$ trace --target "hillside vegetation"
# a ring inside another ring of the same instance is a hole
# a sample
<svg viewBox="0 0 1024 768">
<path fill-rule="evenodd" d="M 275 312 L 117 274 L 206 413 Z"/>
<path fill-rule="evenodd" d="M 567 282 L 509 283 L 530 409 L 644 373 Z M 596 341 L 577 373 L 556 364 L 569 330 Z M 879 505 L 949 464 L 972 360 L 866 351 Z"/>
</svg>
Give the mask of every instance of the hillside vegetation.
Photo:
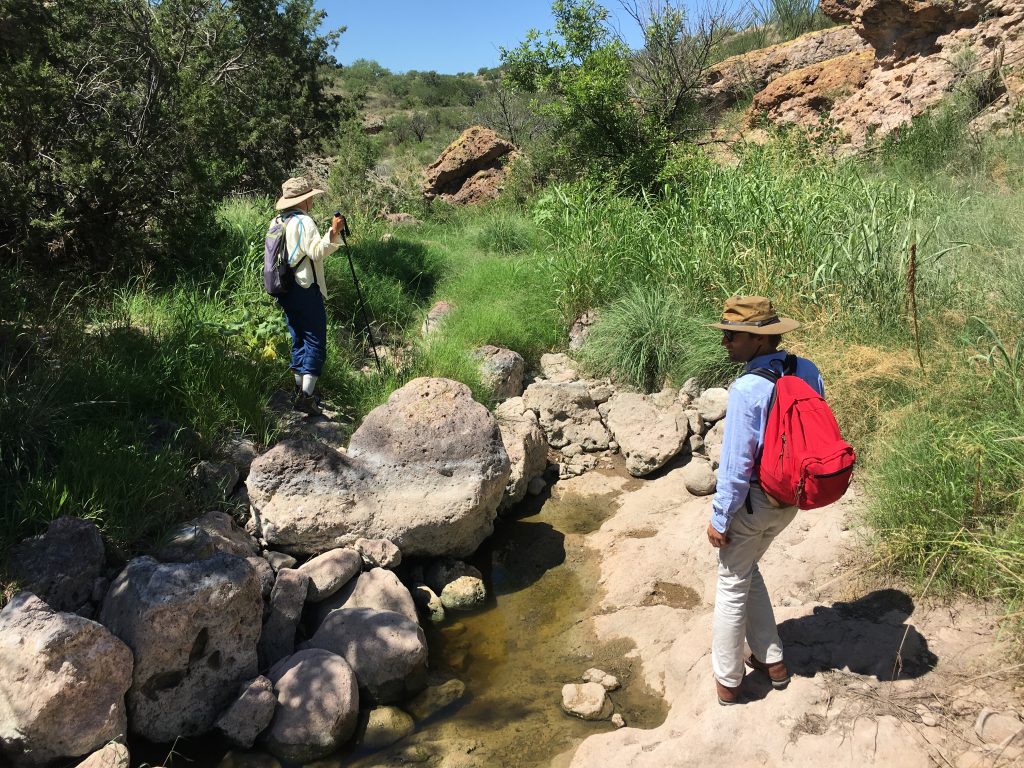
<svg viewBox="0 0 1024 768">
<path fill-rule="evenodd" d="M 1024 145 L 1019 136 L 976 138 L 966 128 L 976 106 L 966 92 L 858 158 L 835 158 L 826 135 L 778 131 L 766 145 L 738 147 L 735 166 L 716 165 L 691 139 L 700 119 L 688 82 L 674 83 L 681 108 L 671 111 L 635 78 L 637 56 L 611 34 L 601 8 L 590 2 L 557 2 L 553 49 L 537 34 L 506 55 L 504 90 L 493 71 L 464 76 L 395 75 L 368 61 L 335 72 L 313 40 L 310 76 L 349 115 L 329 134 L 324 121 L 274 162 L 292 170 L 301 152 L 336 156 L 317 220 L 339 207 L 353 214 L 352 256 L 375 338 L 403 352 L 398 368 L 366 373 L 367 339 L 344 252 L 328 262 L 330 343 L 322 390 L 351 426 L 402 383 L 420 375 L 455 377 L 488 402 L 470 352 L 481 343 L 509 346 L 531 360 L 566 343 L 569 325 L 583 310 L 600 309 L 600 319 L 580 356 L 593 371 L 650 391 L 695 376 L 708 385 L 729 380 L 717 333 L 704 327 L 732 293 L 764 293 L 806 326 L 792 338 L 794 350 L 818 361 L 844 430 L 859 450 L 876 563 L 927 585 L 1018 603 L 1024 597 L 1021 492 L 1024 475 L 1024 345 L 1020 340 L 1024 286 Z M 193 202 L 185 235 L 166 195 L 152 203 L 111 197 L 117 248 L 65 244 L 70 231 L 83 238 L 93 211 L 67 183 L 41 190 L 52 175 L 5 161 L 11 193 L 25 205 L 27 228 L 4 231 L 10 280 L 0 285 L 0 552 L 63 513 L 93 518 L 126 555 L 150 545 L 174 522 L 193 516 L 202 502 L 182 479 L 199 459 L 217 456 L 227 436 L 243 433 L 265 446 L 276 438 L 273 393 L 289 389 L 286 330 L 278 306 L 261 291 L 260 258 L 279 174 L 243 147 L 196 158 L 197 166 L 222 170 L 211 184 L 177 176 Z M 527 154 L 501 201 L 481 209 L 459 210 L 418 197 L 415 174 L 463 126 L 500 98 L 515 106 Z M 423 339 L 418 332 L 425 310 L 438 298 L 456 305 L 442 332 Z M 667 14 L 648 30 L 677 42 L 697 39 L 690 20 Z M 391 233 L 374 215 L 383 208 L 412 212 L 426 223 Z M 745 45 L 724 25 L 716 30 L 705 64 Z M 87 157 L 92 137 L 71 132 L 59 139 L 66 152 Z M 165 171 L 144 165 L 124 166 L 135 190 Z M 362 133 L 360 110 L 379 112 L 386 129 L 374 137 Z M 111 162 L 104 154 L 78 189 L 101 184 Z M 422 112 L 433 127 L 421 139 L 401 128 Z M 5 97 L 0 127 L 10 135 L 18 117 Z M 155 440 L 155 423 L 182 428 L 177 440 Z M 70 248 L 82 270 L 49 269 Z M 312 6 L 292 1 L 287 8 L 312 22 Z M 86 45 L 87 29 L 55 30 Z M 38 52 L 26 52 L 20 67 L 34 67 Z M 24 5 L 30 21 L 47 11 Z"/>
</svg>

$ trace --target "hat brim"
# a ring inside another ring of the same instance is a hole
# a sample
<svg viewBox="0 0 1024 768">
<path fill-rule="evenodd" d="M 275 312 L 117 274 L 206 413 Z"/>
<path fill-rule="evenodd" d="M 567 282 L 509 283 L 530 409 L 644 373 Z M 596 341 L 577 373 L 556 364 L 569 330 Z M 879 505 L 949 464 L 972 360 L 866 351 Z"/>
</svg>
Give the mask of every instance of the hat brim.
<svg viewBox="0 0 1024 768">
<path fill-rule="evenodd" d="M 722 330 L 743 332 L 758 335 L 781 335 L 789 332 L 801 327 L 801 323 L 793 319 L 784 317 L 780 317 L 779 322 L 761 326 L 755 325 L 731 324 L 716 323 L 707 325 L 707 327 Z"/>
<path fill-rule="evenodd" d="M 280 197 L 275 204 L 275 210 L 284 210 L 294 206 L 306 200 L 319 195 L 324 194 L 324 190 L 320 189 L 314 189 L 302 195 L 294 197 Z"/>
</svg>

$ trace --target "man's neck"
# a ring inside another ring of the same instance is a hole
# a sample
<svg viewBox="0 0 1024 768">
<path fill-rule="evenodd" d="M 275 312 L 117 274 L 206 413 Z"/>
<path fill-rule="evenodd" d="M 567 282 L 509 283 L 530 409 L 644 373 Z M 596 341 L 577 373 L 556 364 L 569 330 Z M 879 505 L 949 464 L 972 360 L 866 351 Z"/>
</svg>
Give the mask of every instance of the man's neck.
<svg viewBox="0 0 1024 768">
<path fill-rule="evenodd" d="M 747 362 L 747 364 L 760 357 L 775 354 L 781 352 L 777 347 L 773 347 L 773 348 L 761 350 L 754 353 L 751 358 Z"/>
</svg>

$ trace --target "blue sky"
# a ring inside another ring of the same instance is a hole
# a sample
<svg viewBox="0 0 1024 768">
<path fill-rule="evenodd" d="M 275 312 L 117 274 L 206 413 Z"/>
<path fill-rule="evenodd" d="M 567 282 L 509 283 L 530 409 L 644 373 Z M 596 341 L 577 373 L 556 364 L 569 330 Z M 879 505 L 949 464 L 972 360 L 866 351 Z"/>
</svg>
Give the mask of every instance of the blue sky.
<svg viewBox="0 0 1024 768">
<path fill-rule="evenodd" d="M 347 64 L 358 58 L 374 59 L 392 71 L 433 70 L 443 73 L 474 72 L 481 67 L 499 65 L 499 47 L 512 48 L 520 42 L 531 27 L 546 31 L 554 26 L 550 12 L 551 0 L 475 0 L 370 0 L 317 0 L 317 5 L 327 12 L 326 27 L 348 26 L 334 54 L 340 63 Z M 610 2 L 605 5 L 614 14 L 618 9 L 623 33 L 634 46 L 639 32 L 624 22 L 629 21 L 616 3 Z"/>
</svg>

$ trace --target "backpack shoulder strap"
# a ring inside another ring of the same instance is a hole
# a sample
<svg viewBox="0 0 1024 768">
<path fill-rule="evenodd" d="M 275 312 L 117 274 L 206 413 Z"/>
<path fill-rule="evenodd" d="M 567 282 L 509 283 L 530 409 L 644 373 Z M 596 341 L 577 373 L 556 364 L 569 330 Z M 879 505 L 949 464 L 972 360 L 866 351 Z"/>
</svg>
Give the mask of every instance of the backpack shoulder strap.
<svg viewBox="0 0 1024 768">
<path fill-rule="evenodd" d="M 754 375 L 772 382 L 773 384 L 777 383 L 782 374 L 770 368 L 757 368 L 746 372 L 741 375 Z"/>
</svg>

